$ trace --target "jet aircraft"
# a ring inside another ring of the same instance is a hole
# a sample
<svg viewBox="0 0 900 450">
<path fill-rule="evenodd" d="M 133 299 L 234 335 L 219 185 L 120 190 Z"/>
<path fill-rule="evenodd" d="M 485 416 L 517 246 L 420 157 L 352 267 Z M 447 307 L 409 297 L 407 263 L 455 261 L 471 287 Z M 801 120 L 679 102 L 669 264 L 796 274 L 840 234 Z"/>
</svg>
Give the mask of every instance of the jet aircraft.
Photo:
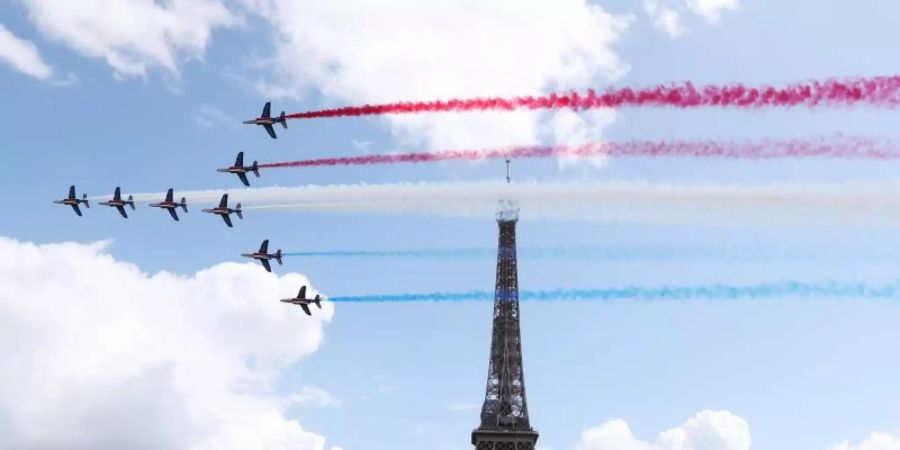
<svg viewBox="0 0 900 450">
<path fill-rule="evenodd" d="M 228 200 L 228 195 L 227 193 L 222 196 L 218 207 L 210 209 L 202 209 L 202 212 L 215 214 L 221 216 L 228 227 L 232 227 L 232 223 L 230 217 L 230 213 L 235 213 L 239 219 L 242 219 L 241 203 L 237 203 L 236 208 L 230 208 L 227 206 Z"/>
<path fill-rule="evenodd" d="M 174 202 L 173 197 L 173 189 L 169 188 L 165 199 L 163 202 L 151 204 L 148 206 L 162 208 L 168 210 L 170 214 L 175 221 L 180 221 L 176 211 L 178 207 L 181 207 L 186 214 L 188 211 L 186 201 L 184 197 L 181 198 L 181 202 L 179 203 Z"/>
<path fill-rule="evenodd" d="M 217 172 L 231 173 L 236 174 L 245 186 L 250 186 L 249 182 L 246 175 L 249 172 L 253 172 L 258 178 L 259 176 L 258 164 L 256 160 L 249 166 L 243 166 L 243 152 L 239 152 L 233 166 L 217 169 Z"/>
<path fill-rule="evenodd" d="M 243 121 L 244 124 L 249 124 L 262 125 L 270 136 L 272 139 L 277 139 L 274 129 L 272 125 L 279 123 L 287 130 L 286 115 L 284 111 L 281 112 L 280 116 L 276 117 L 271 117 L 271 102 L 267 102 L 264 106 L 261 116 L 257 118 Z"/>
<path fill-rule="evenodd" d="M 262 243 L 258 251 L 254 253 L 241 254 L 241 256 L 251 258 L 260 261 L 264 268 L 271 273 L 271 269 L 269 261 L 275 259 L 279 265 L 282 265 L 282 251 L 279 249 L 273 254 L 268 253 L 268 246 L 269 240 L 265 239 Z"/>
<path fill-rule="evenodd" d="M 301 307 L 306 314 L 311 316 L 311 312 L 308 305 L 312 303 L 316 305 L 320 309 L 322 308 L 320 303 L 321 299 L 319 293 L 312 299 L 306 298 L 306 287 L 305 285 L 301 287 L 297 297 L 293 298 L 283 299 L 280 300 L 281 302 L 288 303 L 301 306 Z"/>
<path fill-rule="evenodd" d="M 78 216 L 82 216 L 82 213 L 79 207 L 79 204 L 84 203 L 86 208 L 90 208 L 89 200 L 87 199 L 87 195 L 84 193 L 81 199 L 77 199 L 75 192 L 75 186 L 70 186 L 68 197 L 63 199 L 54 201 L 55 204 L 59 204 L 68 205 L 72 207 L 75 212 Z"/>
<path fill-rule="evenodd" d="M 103 202 L 99 202 L 99 204 L 105 206 L 116 207 L 118 211 L 124 218 L 128 218 L 124 206 L 129 205 L 133 211 L 135 210 L 135 206 L 132 195 L 129 195 L 127 200 L 121 200 L 121 194 L 120 187 L 116 187 L 113 198 L 109 201 Z"/>
</svg>

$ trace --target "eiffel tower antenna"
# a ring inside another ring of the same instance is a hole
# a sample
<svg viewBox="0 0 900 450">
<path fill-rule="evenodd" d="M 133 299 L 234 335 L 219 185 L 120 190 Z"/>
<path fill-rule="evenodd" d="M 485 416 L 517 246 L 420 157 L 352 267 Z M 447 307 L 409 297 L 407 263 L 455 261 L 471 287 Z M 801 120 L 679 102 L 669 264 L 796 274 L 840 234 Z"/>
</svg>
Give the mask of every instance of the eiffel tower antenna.
<svg viewBox="0 0 900 450">
<path fill-rule="evenodd" d="M 481 412 L 481 425 L 472 432 L 471 441 L 476 450 L 534 450 L 539 433 L 530 427 L 526 398 L 522 360 L 518 292 L 516 245 L 517 208 L 512 211 L 509 202 L 501 202 L 501 209 L 498 213 L 499 238 L 492 337 L 485 397 Z"/>
<path fill-rule="evenodd" d="M 509 173 L 510 163 L 511 161 L 508 159 L 505 160 L 506 164 L 506 180 L 509 185 L 510 182 L 510 171 Z"/>
</svg>

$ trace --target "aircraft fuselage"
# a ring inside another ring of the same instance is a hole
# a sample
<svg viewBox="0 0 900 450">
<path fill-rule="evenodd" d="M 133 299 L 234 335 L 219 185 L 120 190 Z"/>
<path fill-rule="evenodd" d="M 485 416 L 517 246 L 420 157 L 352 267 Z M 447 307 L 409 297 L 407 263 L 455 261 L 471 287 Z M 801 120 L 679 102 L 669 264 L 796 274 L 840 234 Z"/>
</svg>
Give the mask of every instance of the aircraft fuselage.
<svg viewBox="0 0 900 450">
<path fill-rule="evenodd" d="M 103 202 L 99 202 L 100 205 L 115 207 L 121 206 L 125 206 L 132 203 L 133 202 L 127 202 L 119 200 L 109 200 L 111 201 Z"/>
<path fill-rule="evenodd" d="M 216 214 L 221 215 L 225 215 L 230 214 L 236 212 L 236 210 L 229 208 L 220 208 L 216 207 L 218 208 L 206 209 L 201 210 L 204 212 Z"/>
<path fill-rule="evenodd" d="M 182 205 L 179 204 L 162 202 L 164 203 L 159 203 L 151 204 L 148 206 L 168 209 L 175 209 Z"/>
<path fill-rule="evenodd" d="M 243 121 L 244 124 L 267 125 L 273 125 L 282 121 L 277 118 L 257 118 L 255 119 L 247 120 Z"/>
<path fill-rule="evenodd" d="M 248 167 L 243 167 L 231 166 L 233 167 L 223 168 L 217 169 L 217 172 L 229 173 L 236 174 L 245 173 L 245 174 L 250 172 L 252 170 Z"/>
<path fill-rule="evenodd" d="M 65 199 L 61 200 L 57 200 L 53 202 L 57 204 L 70 205 L 77 205 L 84 202 L 84 200 L 74 199 Z"/>
<path fill-rule="evenodd" d="M 274 255 L 269 254 L 265 253 L 251 253 L 247 254 L 241 254 L 241 256 L 251 258 L 257 260 L 270 260 L 274 258 Z"/>
</svg>

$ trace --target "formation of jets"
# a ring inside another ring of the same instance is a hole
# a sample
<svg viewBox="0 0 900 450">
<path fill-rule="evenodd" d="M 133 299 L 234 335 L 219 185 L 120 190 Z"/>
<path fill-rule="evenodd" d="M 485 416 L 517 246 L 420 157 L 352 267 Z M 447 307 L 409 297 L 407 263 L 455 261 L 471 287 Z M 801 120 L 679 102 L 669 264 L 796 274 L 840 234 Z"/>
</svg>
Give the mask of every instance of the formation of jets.
<svg viewBox="0 0 900 450">
<path fill-rule="evenodd" d="M 287 119 L 284 111 L 277 117 L 271 117 L 271 103 L 267 101 L 259 118 L 244 121 L 243 123 L 263 126 L 271 138 L 277 139 L 273 125 L 280 124 L 287 129 Z M 249 165 L 244 165 L 244 152 L 239 152 L 232 166 L 217 169 L 217 172 L 236 174 L 243 185 L 249 187 L 248 173 L 253 173 L 256 177 L 260 177 L 257 160 Z M 265 239 L 257 251 L 252 253 L 242 253 L 241 256 L 259 261 L 267 272 L 272 272 L 270 261 L 274 260 L 281 266 L 283 253 L 280 248 L 274 253 L 268 253 L 269 240 Z M 149 203 L 150 207 L 163 209 L 168 211 L 173 220 L 179 221 L 178 208 L 182 209 L 184 213 L 188 212 L 186 197 L 182 197 L 176 202 L 173 188 L 169 188 L 164 199 L 157 203 Z M 241 204 L 237 203 L 234 208 L 228 207 L 228 193 L 222 195 L 217 207 L 202 209 L 203 212 L 220 216 L 228 227 L 233 227 L 230 214 L 235 214 L 239 219 L 243 219 Z M 117 186 L 111 199 L 97 202 L 103 206 L 114 207 L 123 218 L 129 218 L 125 206 L 136 209 L 133 196 L 129 194 L 125 200 L 122 196 L 121 187 Z M 317 293 L 312 299 L 306 296 L 306 286 L 302 286 L 297 296 L 279 300 L 284 303 L 300 306 L 306 315 L 312 315 L 309 305 L 314 303 L 320 310 L 322 297 Z M 81 204 L 90 209 L 90 204 L 87 194 L 82 194 L 80 199 L 76 194 L 76 189 L 74 185 L 69 188 L 68 196 L 53 203 L 70 206 L 78 216 L 82 216 Z"/>
</svg>

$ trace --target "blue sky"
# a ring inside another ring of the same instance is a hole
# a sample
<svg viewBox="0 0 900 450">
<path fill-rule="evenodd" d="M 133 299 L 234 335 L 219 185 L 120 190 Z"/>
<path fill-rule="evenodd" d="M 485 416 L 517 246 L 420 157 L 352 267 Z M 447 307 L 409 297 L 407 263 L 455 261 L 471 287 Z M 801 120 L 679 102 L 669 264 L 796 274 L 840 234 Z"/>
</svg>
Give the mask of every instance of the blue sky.
<svg viewBox="0 0 900 450">
<path fill-rule="evenodd" d="M 188 276 L 254 249 L 264 237 L 286 251 L 349 249 L 491 248 L 497 244 L 494 220 L 353 213 L 251 212 L 231 230 L 194 208 L 177 224 L 161 212 L 140 205 L 128 221 L 96 205 L 81 218 L 52 203 L 72 184 L 91 195 L 110 194 L 116 185 L 128 192 L 240 187 L 236 178 L 213 171 L 232 162 L 237 151 L 262 162 L 401 150 L 424 150 L 470 144 L 554 142 L 566 136 L 506 130 L 521 124 L 499 120 L 488 137 L 464 129 L 448 140 L 434 117 L 419 125 L 370 117 L 291 122 L 275 141 L 238 121 L 256 114 L 267 99 L 288 113 L 334 105 L 379 100 L 382 94 L 414 99 L 444 90 L 438 84 L 450 77 L 446 93 L 481 94 L 511 77 L 510 88 L 562 86 L 646 85 L 671 81 L 781 83 L 834 76 L 892 75 L 900 71 L 894 52 L 900 8 L 895 2 L 743 1 L 711 22 L 680 1 L 656 2 L 676 10 L 686 31 L 676 38 L 654 27 L 643 6 L 634 2 L 614 0 L 593 4 L 625 24 L 597 41 L 572 43 L 588 76 L 559 75 L 536 58 L 504 72 L 485 62 L 484 81 L 452 81 L 452 76 L 474 76 L 469 67 L 518 44 L 502 29 L 473 38 L 442 34 L 453 18 L 507 24 L 510 7 L 462 12 L 451 6 L 443 19 L 398 4 L 379 10 L 361 4 L 335 14 L 315 5 L 297 24 L 316 19 L 350 39 L 337 43 L 281 39 L 297 10 L 261 1 L 258 15 L 241 2 L 225 2 L 236 23 L 210 26 L 211 36 L 196 50 L 165 40 L 175 56 L 177 72 L 153 62 L 152 51 L 127 53 L 148 64 L 143 74 L 130 73 L 83 47 L 59 20 L 43 22 L 39 13 L 50 1 L 24 1 L 0 7 L 0 23 L 19 39 L 31 41 L 54 75 L 33 77 L 9 64 L 0 65 L 0 142 L 6 170 L 0 184 L 6 202 L 0 236 L 37 244 L 113 240 L 106 252 L 151 274 L 162 270 Z M 754 449 L 824 449 L 841 441 L 862 442 L 872 433 L 900 431 L 896 381 L 900 307 L 891 301 L 788 299 L 774 300 L 523 304 L 523 342 L 530 414 L 545 449 L 573 449 L 585 430 L 616 418 L 625 419 L 636 437 L 648 442 L 703 410 L 730 411 L 748 423 Z M 289 406 L 283 414 L 343 450 L 466 449 L 483 395 L 490 331 L 490 303 L 338 305 L 318 347 L 277 373 L 276 396 L 288 396 L 307 385 L 323 389 L 336 401 L 325 406 Z M 762 227 L 533 220 L 519 222 L 519 247 L 590 246 L 659 246 L 664 253 L 740 245 L 772 249 L 772 258 L 672 257 L 621 259 L 522 259 L 519 273 L 522 289 L 747 283 L 788 280 L 894 281 L 900 265 L 884 257 L 883 248 L 900 246 L 895 230 L 885 226 Z M 896 111 L 858 107 L 814 110 L 629 109 L 617 112 L 611 125 L 585 115 L 585 125 L 607 139 L 741 139 L 815 136 L 837 132 L 895 138 Z M 756 162 L 671 159 L 620 159 L 600 168 L 566 167 L 550 160 L 513 162 L 513 180 L 564 181 L 624 180 L 723 183 L 891 181 L 899 168 L 896 163 L 786 160 Z M 318 290 L 330 295 L 493 289 L 494 258 L 426 259 L 321 258 L 288 258 L 281 272 L 302 272 Z M 251 182 L 259 186 L 499 179 L 505 174 L 502 162 L 268 170 Z M 373 37 L 353 25 L 361 15 L 374 22 L 409 15 L 409 29 L 442 44 L 433 54 L 456 62 L 429 68 L 420 48 L 384 52 L 385 61 L 354 61 Z M 778 257 L 779 251 L 840 248 L 847 259 Z M 360 81 L 357 76 L 386 65 L 404 75 L 381 92 L 382 72 Z M 556 120 L 543 112 L 522 120 L 539 128 Z M 558 18 L 586 13 L 582 3 L 572 0 Z M 596 46 L 616 54 L 618 61 L 593 64 L 591 58 L 608 58 Z M 98 51 L 110 55 L 128 46 L 114 43 Z M 537 81 L 520 81 L 530 70 L 545 75 Z M 531 7 L 523 7 L 522 22 L 536 20 Z M 462 127 L 482 120 L 477 115 L 453 125 Z M 388 59 L 409 52 L 410 60 Z M 469 45 L 484 40 L 484 50 Z"/>
</svg>

